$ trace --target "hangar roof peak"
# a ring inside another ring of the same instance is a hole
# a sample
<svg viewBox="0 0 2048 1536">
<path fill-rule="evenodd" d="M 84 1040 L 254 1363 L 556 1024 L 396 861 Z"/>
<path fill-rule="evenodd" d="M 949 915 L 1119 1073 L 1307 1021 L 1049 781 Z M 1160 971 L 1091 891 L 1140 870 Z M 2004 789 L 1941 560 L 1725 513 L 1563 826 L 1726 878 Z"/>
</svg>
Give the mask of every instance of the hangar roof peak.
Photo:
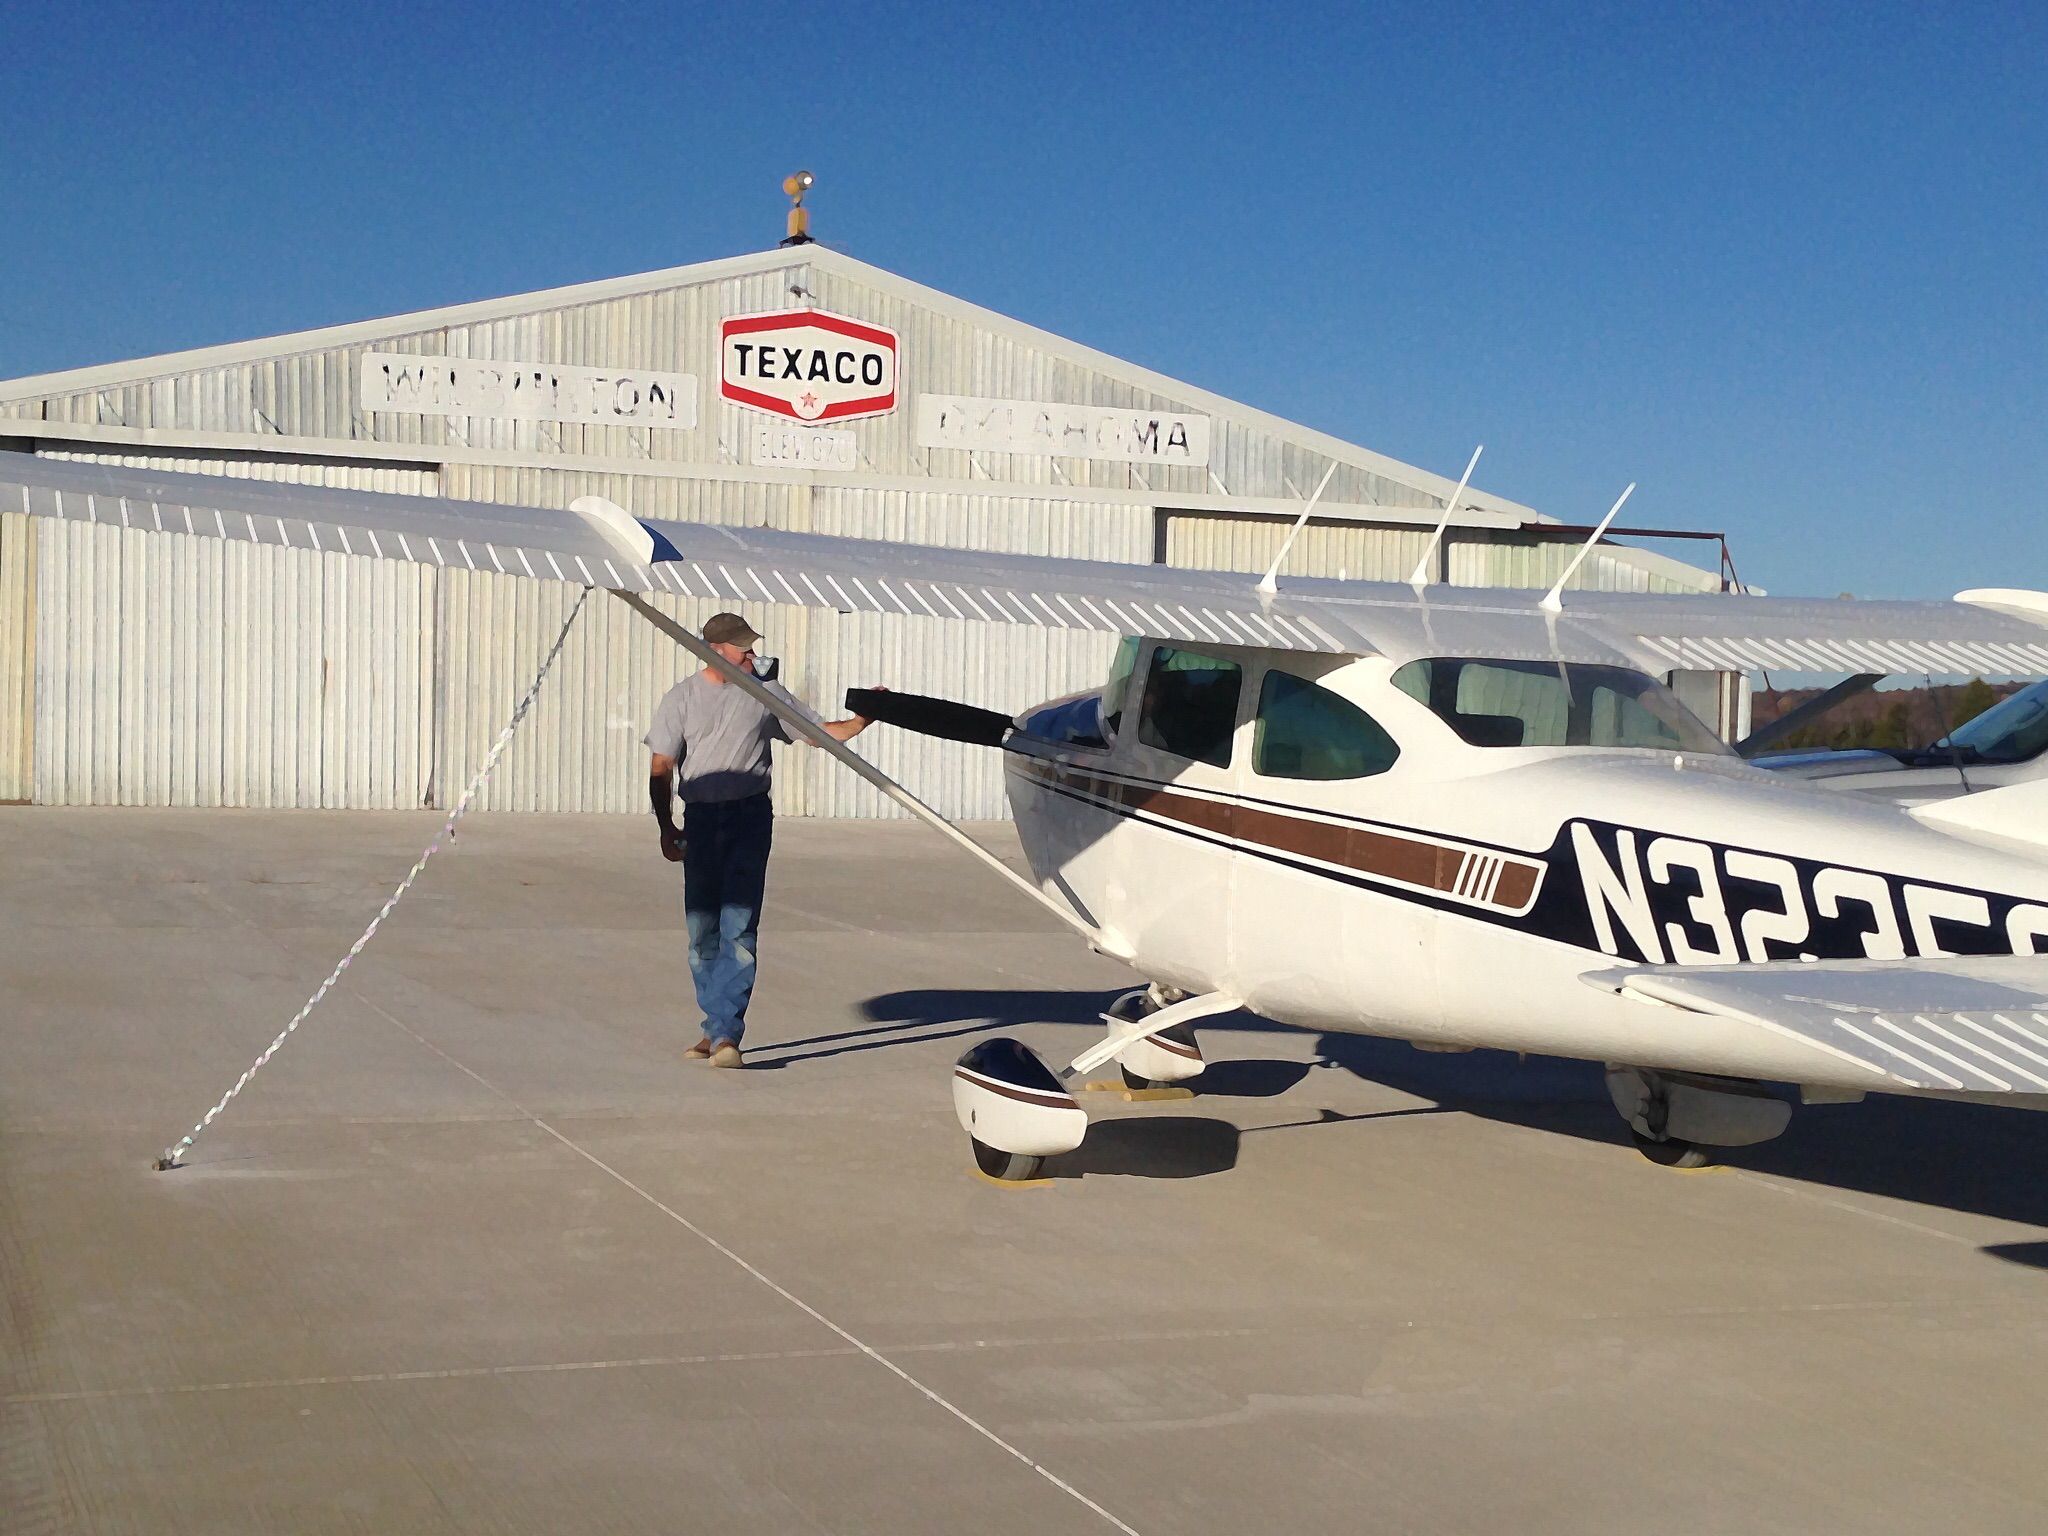
<svg viewBox="0 0 2048 1536">
<path fill-rule="evenodd" d="M 1456 489 L 1452 479 L 1119 358 L 910 279 L 820 243 L 810 243 L 399 314 L 0 381 L 0 406 L 133 385 L 197 371 L 261 362 L 451 326 L 464 326 L 732 279 L 810 270 L 843 278 L 933 313 L 967 323 L 1132 387 L 1170 399 L 1325 457 L 1405 485 L 1441 503 Z M 1527 506 L 1468 487 L 1464 505 L 1504 523 L 1551 521 Z"/>
</svg>

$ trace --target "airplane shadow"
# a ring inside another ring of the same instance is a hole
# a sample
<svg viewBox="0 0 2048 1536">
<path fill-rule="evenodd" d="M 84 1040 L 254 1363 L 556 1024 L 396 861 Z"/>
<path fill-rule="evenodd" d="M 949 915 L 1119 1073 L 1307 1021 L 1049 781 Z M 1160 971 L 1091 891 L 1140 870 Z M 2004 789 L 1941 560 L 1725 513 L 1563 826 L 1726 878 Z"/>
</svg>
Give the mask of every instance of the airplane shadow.
<svg viewBox="0 0 2048 1536">
<path fill-rule="evenodd" d="M 1860 1105 L 1801 1106 L 1785 1136 L 1761 1146 L 1726 1150 L 1717 1159 L 1728 1166 L 1821 1186 L 2048 1228 L 2048 1181 L 2039 1175 L 2048 1122 L 2039 1112 L 1873 1095 Z M 1316 1036 L 1316 1062 L 1244 1057 L 1214 1060 L 1192 1085 L 1201 1099 L 1280 1098 L 1319 1070 L 1340 1070 L 1432 1102 L 1428 1112 L 1458 1112 L 1634 1151 L 1608 1100 L 1598 1063 L 1494 1051 L 1440 1054 L 1419 1051 L 1402 1041 L 1329 1033 Z M 802 1052 L 769 1065 L 961 1035 L 991 1033 L 1031 1024 L 1063 1023 L 1092 1028 L 1116 992 L 928 989 L 880 995 L 862 1005 L 876 1027 L 771 1046 Z M 1148 1115 L 1099 1121 L 1082 1150 L 1059 1161 L 1056 1172 L 1188 1177 L 1234 1165 L 1236 1132 L 1224 1160 L 1223 1122 L 1199 1116 Z M 1212 1053 L 1236 1037 L 1282 1032 L 1286 1028 L 1241 1012 L 1198 1027 Z M 2008 1262 L 2048 1269 L 2048 1243 L 2020 1242 L 1985 1249 Z M 1327 1111 L 1304 1126 L 1383 1116 L 1339 1116 Z M 1145 1145 L 1157 1127 L 1159 1147 Z"/>
<path fill-rule="evenodd" d="M 1726 1167 L 2048 1228 L 2048 1181 L 2039 1176 L 2048 1122 L 2034 1111 L 1874 1095 L 1857 1105 L 1799 1106 L 1785 1135 L 1761 1146 L 1722 1150 L 1715 1160 Z M 1328 1033 L 1317 1038 L 1324 1059 L 1361 1077 L 1486 1118 L 1602 1143 L 1628 1146 L 1626 1130 L 1607 1098 L 1600 1067 L 1594 1063 L 1493 1051 L 1440 1055 L 1417 1051 L 1403 1042 Z"/>
<path fill-rule="evenodd" d="M 1194 1178 L 1225 1172 L 1236 1166 L 1242 1132 L 1229 1122 L 1209 1117 L 1182 1115 L 1161 1115 L 1138 1118 L 1100 1120 L 1092 1124 L 1083 1145 L 1073 1152 L 1048 1160 L 1045 1172 L 1050 1177 L 1064 1179 L 1111 1175 L 1164 1179 Z"/>
</svg>

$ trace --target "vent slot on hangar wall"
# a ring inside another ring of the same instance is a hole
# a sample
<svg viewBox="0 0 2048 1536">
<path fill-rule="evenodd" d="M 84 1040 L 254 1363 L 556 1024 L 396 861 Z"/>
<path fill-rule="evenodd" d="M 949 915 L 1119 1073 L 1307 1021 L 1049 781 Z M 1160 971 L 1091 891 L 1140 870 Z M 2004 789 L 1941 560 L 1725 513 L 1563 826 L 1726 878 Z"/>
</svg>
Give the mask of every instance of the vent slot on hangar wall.
<svg viewBox="0 0 2048 1536">
<path fill-rule="evenodd" d="M 1177 568 L 1240 571 L 1262 576 L 1278 553 L 1300 511 L 1269 514 L 1186 510 L 1162 507 L 1155 511 L 1153 563 Z M 1415 515 L 1430 520 L 1414 526 L 1365 523 L 1339 518 L 1312 517 L 1290 551 L 1281 576 L 1343 577 L 1347 579 L 1405 581 L 1427 545 L 1434 515 L 1418 511 Z"/>
</svg>

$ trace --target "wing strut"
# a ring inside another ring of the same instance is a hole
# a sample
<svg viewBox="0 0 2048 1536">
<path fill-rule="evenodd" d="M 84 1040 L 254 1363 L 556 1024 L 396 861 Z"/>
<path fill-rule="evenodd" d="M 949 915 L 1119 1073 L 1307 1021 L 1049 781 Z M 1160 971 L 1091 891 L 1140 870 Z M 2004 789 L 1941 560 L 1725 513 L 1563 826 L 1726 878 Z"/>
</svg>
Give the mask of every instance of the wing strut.
<svg viewBox="0 0 2048 1536">
<path fill-rule="evenodd" d="M 1047 894 L 864 758 L 818 727 L 809 717 L 791 709 L 752 676 L 731 665 L 700 638 L 636 593 L 612 588 L 613 594 L 685 649 L 757 699 L 791 729 L 847 766 L 894 802 L 934 828 L 1106 954 L 1128 961 L 1127 951 L 1065 903 Z"/>
</svg>

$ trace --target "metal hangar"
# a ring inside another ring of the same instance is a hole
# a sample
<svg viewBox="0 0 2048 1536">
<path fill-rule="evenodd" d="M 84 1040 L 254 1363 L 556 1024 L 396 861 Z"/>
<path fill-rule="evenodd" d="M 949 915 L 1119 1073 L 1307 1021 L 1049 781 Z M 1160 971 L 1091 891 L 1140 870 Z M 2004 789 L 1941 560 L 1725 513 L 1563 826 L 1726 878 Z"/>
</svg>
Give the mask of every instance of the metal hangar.
<svg viewBox="0 0 2048 1536">
<path fill-rule="evenodd" d="M 1334 470 L 1288 572 L 1405 580 L 1455 482 L 1097 352 L 809 242 L 664 271 L 0 383 L 0 449 L 137 467 L 556 507 L 595 493 L 646 516 L 780 527 L 966 548 L 1261 571 L 1324 473 Z M 0 798 L 44 803 L 359 808 L 443 806 L 460 790 L 566 612 L 573 588 L 319 552 L 27 518 L 0 505 Z M 1111 650 L 1108 636 L 766 606 L 747 612 L 783 659 L 785 681 L 822 707 L 872 681 L 1009 710 L 1099 681 Z M 690 662 L 619 604 L 588 609 L 536 710 L 486 792 L 491 809 L 644 811 L 641 733 L 655 699 Z M 1580 542 L 1529 508 L 1469 489 L 1452 515 L 1440 575 L 1464 585 L 1545 586 Z M 880 765 L 954 818 L 1004 815 L 998 764 L 927 739 L 885 731 L 863 741 Z M 776 791 L 785 815 L 884 815 L 892 808 L 817 753 L 786 761 Z M 1626 590 L 1713 590 L 1720 576 L 1642 550 L 1603 544 L 1574 583 Z M 712 605 L 668 600 L 678 617 L 700 622 Z"/>
</svg>

